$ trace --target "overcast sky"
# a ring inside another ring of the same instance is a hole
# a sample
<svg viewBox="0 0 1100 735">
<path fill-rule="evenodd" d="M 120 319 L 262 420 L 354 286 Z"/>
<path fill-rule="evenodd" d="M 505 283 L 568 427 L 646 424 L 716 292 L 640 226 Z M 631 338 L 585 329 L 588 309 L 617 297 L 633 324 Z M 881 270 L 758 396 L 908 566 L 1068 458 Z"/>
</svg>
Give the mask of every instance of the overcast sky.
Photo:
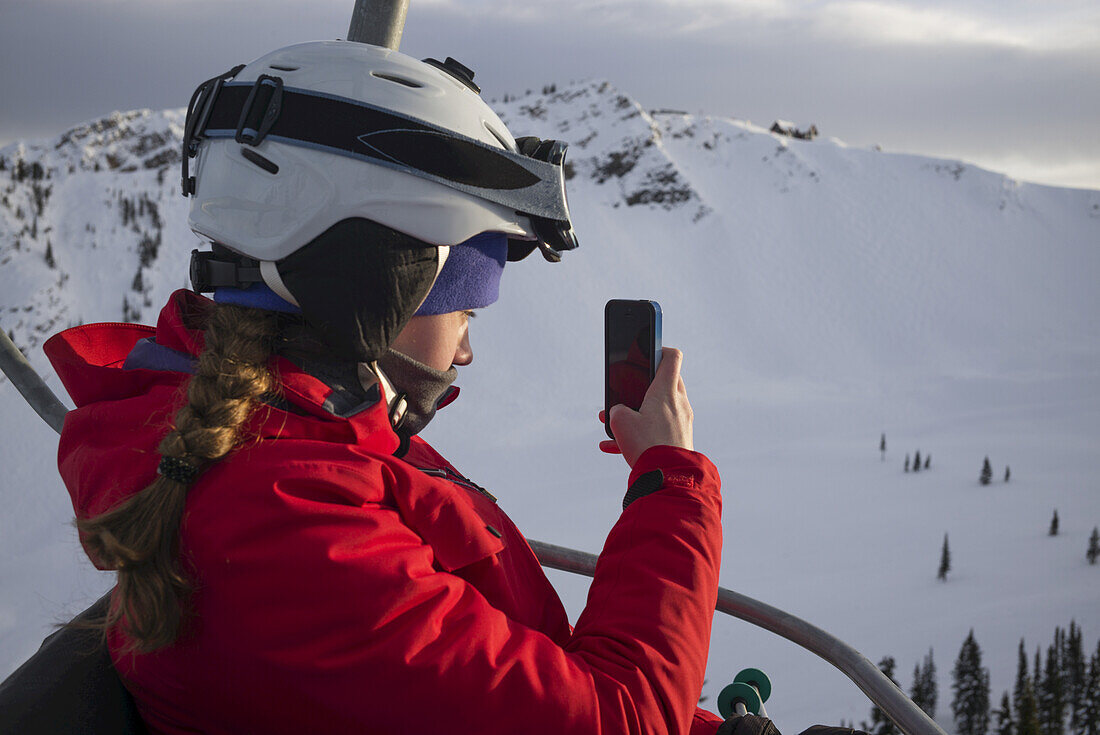
<svg viewBox="0 0 1100 735">
<path fill-rule="evenodd" d="M 747 119 L 767 126 L 776 117 L 817 126 L 822 134 L 859 146 L 879 144 L 886 150 L 959 158 L 1030 181 L 1100 189 L 1100 0 L 559 0 L 412 0 L 401 50 L 417 57 L 452 55 L 474 69 L 487 97 L 579 79 L 605 78 L 649 108 L 672 108 Z M 345 36 L 355 0 L 0 0 L 0 145 L 19 139 L 55 135 L 76 124 L 120 109 L 181 107 L 199 81 L 278 47 L 300 41 Z"/>
</svg>

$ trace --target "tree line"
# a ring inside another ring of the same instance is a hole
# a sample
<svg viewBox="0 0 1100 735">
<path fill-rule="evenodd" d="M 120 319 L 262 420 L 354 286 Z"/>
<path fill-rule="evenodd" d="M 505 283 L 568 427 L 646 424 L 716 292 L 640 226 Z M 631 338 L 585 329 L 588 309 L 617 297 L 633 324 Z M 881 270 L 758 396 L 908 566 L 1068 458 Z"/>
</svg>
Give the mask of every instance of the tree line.
<svg viewBox="0 0 1100 735">
<path fill-rule="evenodd" d="M 1072 620 L 1068 629 L 1057 627 L 1044 659 L 1041 646 L 1036 648 L 1034 658 L 1029 660 L 1025 640 L 1020 640 L 1016 678 L 1012 692 L 1004 691 L 997 707 L 992 707 L 989 670 L 982 665 L 982 652 L 972 629 L 963 642 L 953 668 L 950 707 L 957 735 L 1100 735 L 1100 639 L 1092 656 L 1086 656 L 1081 628 Z M 938 692 L 933 651 L 914 667 L 910 698 L 931 717 L 935 718 Z M 900 735 L 900 731 L 877 706 L 872 706 L 869 722 L 863 721 L 859 727 L 872 735 Z M 895 659 L 887 655 L 877 665 L 894 682 Z"/>
</svg>

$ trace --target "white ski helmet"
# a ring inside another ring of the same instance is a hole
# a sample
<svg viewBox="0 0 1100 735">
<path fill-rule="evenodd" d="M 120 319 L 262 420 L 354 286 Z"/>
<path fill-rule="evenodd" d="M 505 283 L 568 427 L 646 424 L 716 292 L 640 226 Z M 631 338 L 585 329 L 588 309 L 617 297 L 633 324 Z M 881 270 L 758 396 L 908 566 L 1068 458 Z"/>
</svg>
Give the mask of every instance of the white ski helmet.
<svg viewBox="0 0 1100 735">
<path fill-rule="evenodd" d="M 419 61 L 393 50 L 356 42 L 322 41 L 288 46 L 206 82 L 193 96 L 184 137 L 183 192 L 193 198 L 188 223 L 197 234 L 259 261 L 278 261 L 311 241 L 335 223 L 348 218 L 365 218 L 434 245 L 455 245 L 483 232 L 499 232 L 531 244 L 517 249 L 524 256 L 537 244 L 549 259 L 557 260 L 561 251 L 576 247 L 564 191 L 564 143 L 515 138 L 480 96 L 471 71 L 452 59 Z"/>
<path fill-rule="evenodd" d="M 564 143 L 531 137 L 516 139 L 481 98 L 471 70 L 452 59 L 418 61 L 395 51 L 356 42 L 324 41 L 288 46 L 202 83 L 191 98 L 183 134 L 182 193 L 193 198 L 188 223 L 197 234 L 212 241 L 213 252 L 193 251 L 191 281 L 197 292 L 263 283 L 300 310 L 337 353 L 367 363 L 380 355 L 428 293 L 451 247 L 490 232 L 507 241 L 508 260 L 522 259 L 537 247 L 547 260 L 558 261 L 563 251 L 577 247 L 565 196 Z"/>
</svg>

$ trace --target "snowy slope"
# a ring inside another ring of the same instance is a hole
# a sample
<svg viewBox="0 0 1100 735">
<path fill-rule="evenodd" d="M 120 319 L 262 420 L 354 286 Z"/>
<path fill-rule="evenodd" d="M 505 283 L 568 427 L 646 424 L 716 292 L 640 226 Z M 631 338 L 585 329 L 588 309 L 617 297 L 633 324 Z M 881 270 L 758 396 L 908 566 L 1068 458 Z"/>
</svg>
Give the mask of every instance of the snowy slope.
<svg viewBox="0 0 1100 735">
<path fill-rule="evenodd" d="M 460 371 L 463 400 L 441 413 L 426 435 L 471 476 L 490 488 L 529 536 L 597 552 L 620 507 L 626 465 L 594 448 L 600 437 L 602 306 L 607 298 L 656 298 L 665 310 L 665 342 L 686 350 L 685 376 L 696 413 L 696 444 L 722 469 L 726 502 L 723 584 L 789 610 L 839 635 L 874 660 L 893 654 L 905 688 L 914 663 L 932 646 L 940 673 L 939 721 L 950 729 L 948 671 L 970 627 L 985 651 L 995 697 L 1012 683 L 1018 638 L 1046 647 L 1056 625 L 1081 624 L 1090 648 L 1100 633 L 1100 569 L 1084 563 L 1087 534 L 1100 522 L 1100 483 L 1092 472 L 1100 428 L 1100 193 L 1030 185 L 958 162 L 850 148 L 835 140 L 795 141 L 739 120 L 648 111 L 607 83 L 594 81 L 498 105 L 513 132 L 570 141 L 570 200 L 582 247 L 553 268 L 534 258 L 507 268 L 499 304 L 481 313 L 473 326 L 475 364 Z M 151 322 L 166 294 L 184 284 L 187 254 L 198 243 L 186 228 L 186 203 L 178 193 L 179 111 L 120 113 L 55 139 L 0 149 L 0 323 L 45 371 L 39 345 L 50 332 L 72 323 L 136 317 Z M 68 501 L 52 466 L 56 440 L 4 382 L 0 386 L 0 499 L 0 674 L 17 666 L 53 624 L 110 586 L 109 579 L 89 569 L 73 539 Z M 865 720 L 867 701 L 842 675 L 786 642 L 725 617 L 716 620 L 707 690 L 712 707 L 719 688 L 742 666 L 759 666 L 772 674 L 776 692 L 769 708 L 781 730 L 796 732 L 812 721 Z M 572 616 L 584 605 L 585 581 L 552 573 Z M 979 488 L 976 476 L 987 454 L 1000 475 L 1011 464 L 1013 481 Z M 934 579 L 944 532 L 950 534 L 954 570 L 946 584 Z M 906 475 L 901 460 L 916 449 L 932 454 L 931 471 Z M 41 179 L 13 180 L 15 161 L 42 166 Z M 1060 537 L 1045 535 L 1054 508 L 1063 519 Z M 885 430 L 890 450 L 880 462 L 877 439 Z"/>
</svg>

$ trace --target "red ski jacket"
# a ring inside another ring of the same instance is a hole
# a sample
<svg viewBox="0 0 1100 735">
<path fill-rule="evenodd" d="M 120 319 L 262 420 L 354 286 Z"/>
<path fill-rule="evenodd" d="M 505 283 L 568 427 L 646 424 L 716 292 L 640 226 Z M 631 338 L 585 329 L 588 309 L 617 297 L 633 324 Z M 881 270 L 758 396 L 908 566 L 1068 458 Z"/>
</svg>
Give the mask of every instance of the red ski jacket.
<svg viewBox="0 0 1100 735">
<path fill-rule="evenodd" d="M 346 419 L 322 407 L 331 389 L 282 358 L 273 358 L 290 411 L 266 406 L 252 416 L 242 448 L 207 470 L 190 489 L 181 534 L 181 555 L 194 586 L 190 615 L 177 642 L 152 654 L 123 654 L 124 634 L 115 629 L 108 637 L 114 663 L 153 733 L 195 733 L 553 734 L 713 733 L 721 720 L 697 709 L 716 599 L 721 541 L 719 475 L 702 454 L 669 447 L 653 447 L 638 460 L 630 480 L 656 468 L 664 471 L 664 486 L 627 507 L 607 538 L 585 608 L 574 628 L 526 541 L 489 493 L 467 480 L 422 440 L 415 439 L 403 459 L 392 456 L 398 445 L 382 401 Z M 156 448 L 184 394 L 187 372 L 121 366 L 138 341 L 149 338 L 185 359 L 202 351 L 203 332 L 188 328 L 186 317 L 202 298 L 183 290 L 174 294 L 155 328 L 130 324 L 93 324 L 54 335 L 45 350 L 77 406 L 67 417 L 59 445 L 59 466 L 79 518 L 97 515 L 153 481 L 159 459 Z"/>
</svg>

